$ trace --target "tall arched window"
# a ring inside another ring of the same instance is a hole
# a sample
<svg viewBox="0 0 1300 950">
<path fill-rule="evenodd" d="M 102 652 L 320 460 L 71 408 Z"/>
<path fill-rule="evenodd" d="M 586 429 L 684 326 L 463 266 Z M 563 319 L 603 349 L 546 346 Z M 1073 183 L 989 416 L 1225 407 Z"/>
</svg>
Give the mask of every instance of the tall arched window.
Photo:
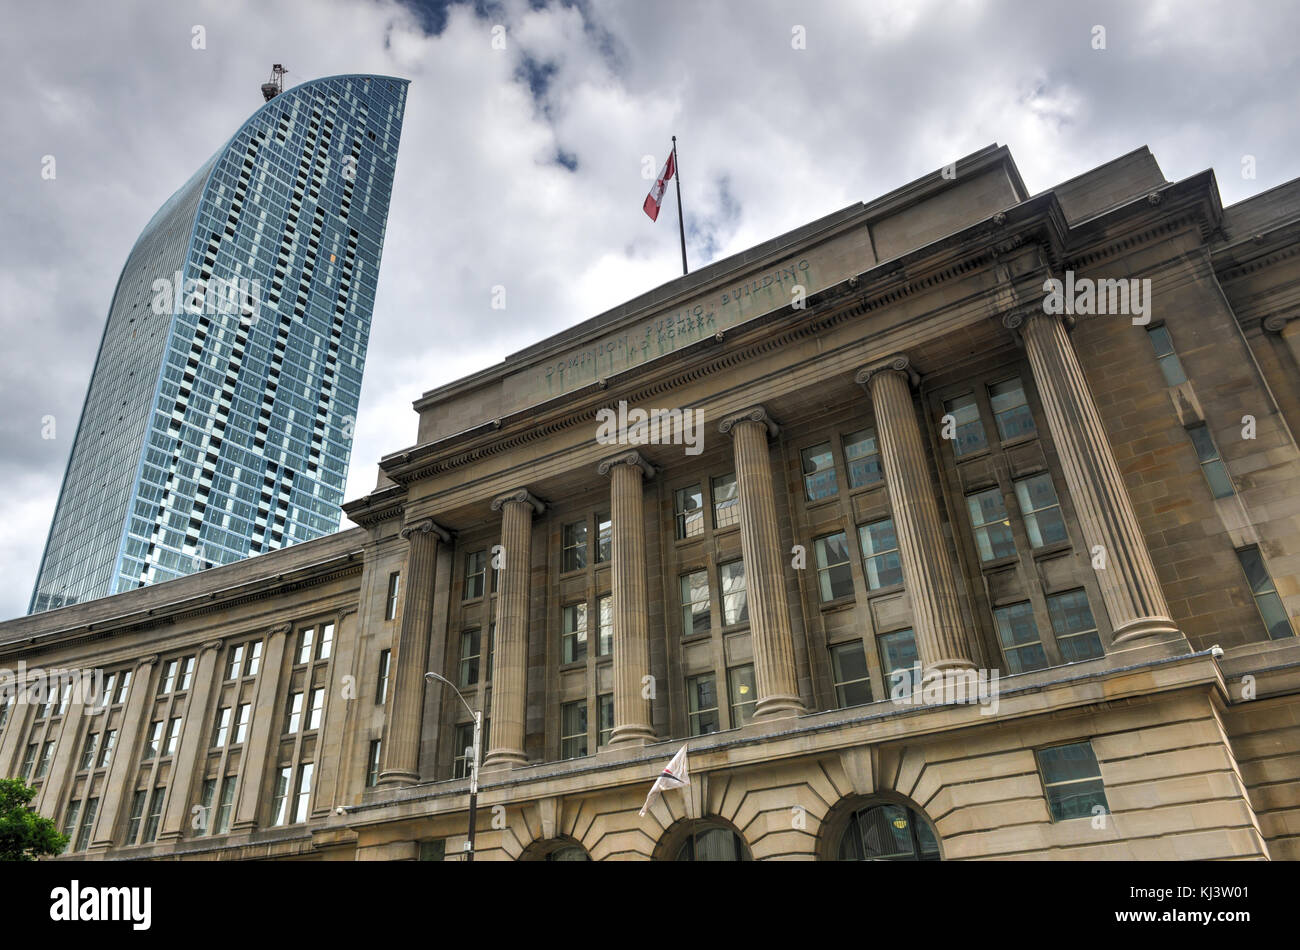
<svg viewBox="0 0 1300 950">
<path fill-rule="evenodd" d="M 838 855 L 839 860 L 878 860 L 927 861 L 940 859 L 938 843 L 928 822 L 913 809 L 904 805 L 890 802 L 872 802 L 854 810 L 840 840 Z"/>
<path fill-rule="evenodd" d="M 591 861 L 590 857 L 581 844 L 571 838 L 566 836 L 549 839 L 538 840 L 531 843 L 520 856 L 520 860 L 527 861 Z"/>
</svg>

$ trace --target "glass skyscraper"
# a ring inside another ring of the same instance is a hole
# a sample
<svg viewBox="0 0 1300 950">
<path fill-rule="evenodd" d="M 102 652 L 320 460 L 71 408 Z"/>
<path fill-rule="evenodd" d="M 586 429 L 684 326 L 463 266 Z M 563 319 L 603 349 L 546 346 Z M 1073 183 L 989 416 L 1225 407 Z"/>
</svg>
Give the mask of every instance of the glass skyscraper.
<svg viewBox="0 0 1300 950">
<path fill-rule="evenodd" d="M 384 76 L 346 75 L 304 82 L 270 98 L 153 216 L 127 258 L 115 291 L 30 605 L 32 613 L 110 595 L 334 532 L 339 524 L 408 83 Z"/>
</svg>

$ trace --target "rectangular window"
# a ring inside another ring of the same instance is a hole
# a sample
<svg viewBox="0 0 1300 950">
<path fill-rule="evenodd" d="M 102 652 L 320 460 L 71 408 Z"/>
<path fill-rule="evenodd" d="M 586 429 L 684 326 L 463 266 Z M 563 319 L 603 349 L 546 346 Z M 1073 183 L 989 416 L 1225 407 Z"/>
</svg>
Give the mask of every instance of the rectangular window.
<svg viewBox="0 0 1300 950">
<path fill-rule="evenodd" d="M 391 621 L 395 619 L 396 614 L 400 582 L 400 572 L 393 572 L 389 574 L 384 620 Z"/>
<path fill-rule="evenodd" d="M 896 535 L 892 519 L 888 518 L 860 526 L 858 530 L 868 588 L 874 590 L 904 583 Z"/>
<path fill-rule="evenodd" d="M 380 652 L 376 697 L 376 705 L 383 705 L 386 701 L 391 659 L 391 650 L 384 650 Z"/>
<path fill-rule="evenodd" d="M 748 612 L 745 569 L 743 560 L 737 560 L 719 565 L 724 617 L 724 625 L 728 626 L 748 622 Z"/>
<path fill-rule="evenodd" d="M 230 707 L 224 707 L 219 710 L 214 729 L 212 743 L 212 748 L 221 748 L 227 744 L 232 711 Z"/>
<path fill-rule="evenodd" d="M 161 748 L 164 724 L 161 720 L 151 722 L 146 742 L 143 759 L 147 761 L 157 757 L 161 752 Z"/>
<path fill-rule="evenodd" d="M 159 694 L 164 695 L 171 692 L 175 684 L 178 665 L 178 661 L 174 660 L 169 660 L 164 665 L 163 672 L 160 682 Z"/>
<path fill-rule="evenodd" d="M 163 754 L 165 756 L 171 756 L 175 754 L 181 733 L 182 727 L 182 719 L 179 717 L 174 717 L 170 720 L 167 738 Z"/>
<path fill-rule="evenodd" d="M 334 623 L 326 623 L 322 626 L 320 639 L 317 650 L 317 660 L 327 660 L 331 657 L 334 628 Z"/>
<path fill-rule="evenodd" d="M 380 770 L 381 740 L 372 740 L 369 745 L 369 749 L 367 762 L 366 787 L 377 787 Z"/>
<path fill-rule="evenodd" d="M 699 570 L 679 577 L 680 599 L 680 606 L 683 630 L 683 636 L 707 633 L 711 626 L 711 610 L 707 570 Z"/>
<path fill-rule="evenodd" d="M 161 819 L 163 803 L 166 791 L 164 787 L 155 787 L 151 796 L 147 815 L 141 838 L 141 844 L 151 843 L 156 840 L 158 828 Z"/>
<path fill-rule="evenodd" d="M 260 669 L 260 662 L 263 645 L 261 641 L 251 643 L 245 675 L 250 677 L 257 675 Z"/>
<path fill-rule="evenodd" d="M 132 672 L 128 670 L 122 672 L 118 679 L 117 692 L 113 700 L 114 705 L 119 705 L 125 702 L 126 700 L 132 676 Z"/>
<path fill-rule="evenodd" d="M 736 478 L 734 473 L 711 478 L 711 492 L 713 508 L 713 521 L 715 530 L 725 528 L 739 523 L 739 510 Z"/>
<path fill-rule="evenodd" d="M 863 644 L 861 639 L 850 643 L 835 645 L 830 648 L 832 674 L 839 708 L 843 708 L 870 703 L 872 699 L 869 675 Z"/>
<path fill-rule="evenodd" d="M 814 544 L 818 567 L 818 578 L 820 599 L 822 603 L 827 603 L 843 597 L 851 597 L 854 593 L 853 582 L 847 538 L 845 532 L 838 532 L 832 535 L 816 539 Z"/>
<path fill-rule="evenodd" d="M 6 724 L 15 701 L 14 696 L 11 694 L 6 696 L 0 704 L 0 730 L 2 730 Z"/>
<path fill-rule="evenodd" d="M 40 758 L 37 765 L 37 770 L 34 779 L 43 779 L 47 774 L 52 762 L 55 745 L 55 741 L 51 740 L 45 742 L 42 747 Z"/>
<path fill-rule="evenodd" d="M 605 563 L 610 561 L 611 557 L 612 531 L 612 520 L 610 515 L 606 513 L 597 513 L 596 518 L 598 533 L 598 540 L 595 563 Z"/>
<path fill-rule="evenodd" d="M 240 644 L 231 647 L 229 655 L 224 680 L 229 681 L 239 678 L 243 665 L 244 645 Z"/>
<path fill-rule="evenodd" d="M 1066 541 L 1068 537 L 1063 517 L 1050 475 L 1044 473 L 1014 481 L 1015 494 L 1032 548 L 1038 548 Z"/>
<path fill-rule="evenodd" d="M 562 663 L 567 664 L 585 660 L 587 655 L 587 603 L 567 605 L 563 609 L 562 638 Z"/>
<path fill-rule="evenodd" d="M 1000 440 L 1004 442 L 1036 434 L 1036 429 L 1032 414 L 1028 406 L 1021 381 L 1017 376 L 992 385 L 988 388 L 991 406 Z"/>
<path fill-rule="evenodd" d="M 39 743 L 32 743 L 27 746 L 19 772 L 19 777 L 25 781 L 30 778 L 31 774 L 39 748 Z"/>
<path fill-rule="evenodd" d="M 731 726 L 736 727 L 746 724 L 752 720 L 757 698 L 756 693 L 753 664 L 749 664 L 728 670 L 728 685 L 731 708 Z"/>
<path fill-rule="evenodd" d="M 970 495 L 966 499 L 980 561 L 989 561 L 1016 555 L 1015 542 L 1001 489 L 996 487 Z"/>
<path fill-rule="evenodd" d="M 1077 818 L 1089 818 L 1109 811 L 1098 763 L 1089 741 L 1041 749 L 1036 753 L 1040 773 L 1052 820 L 1059 821 Z"/>
<path fill-rule="evenodd" d="M 454 757 L 453 766 L 453 778 L 464 778 L 469 776 L 472 758 L 473 736 L 473 722 L 456 725 L 455 744 L 454 749 L 458 754 Z M 480 762 L 489 747 L 490 727 L 490 719 L 484 719 L 480 741 Z"/>
<path fill-rule="evenodd" d="M 147 795 L 146 790 L 136 790 L 133 796 L 126 837 L 124 843 L 129 846 L 137 843 L 141 824 L 143 818 Z"/>
<path fill-rule="evenodd" d="M 68 839 L 69 844 L 64 847 L 64 854 L 72 850 L 71 843 L 75 835 L 81 802 L 78 800 L 72 800 L 69 803 L 65 816 L 65 820 L 63 828 L 63 833 Z"/>
<path fill-rule="evenodd" d="M 1177 354 L 1173 347 L 1171 337 L 1166 327 L 1162 325 L 1148 328 L 1148 336 L 1152 344 L 1159 366 L 1168 386 L 1173 387 L 1185 382 L 1187 378 Z"/>
<path fill-rule="evenodd" d="M 309 663 L 312 657 L 312 649 L 314 637 L 314 628 L 309 627 L 301 630 L 299 634 L 298 645 L 296 657 L 296 664 L 301 665 Z"/>
<path fill-rule="evenodd" d="M 561 759 L 568 759 L 587 755 L 587 704 L 585 700 L 578 701 L 563 704 L 561 708 Z"/>
<path fill-rule="evenodd" d="M 613 693 L 597 695 L 598 723 L 598 748 L 607 745 L 611 739 L 614 722 L 614 716 Z"/>
<path fill-rule="evenodd" d="M 87 735 L 81 759 L 79 765 L 79 771 L 85 771 L 90 770 L 93 766 L 95 759 L 99 734 L 97 733 L 91 733 Z"/>
<path fill-rule="evenodd" d="M 1075 662 L 1104 656 L 1104 652 L 1086 594 L 1082 589 L 1047 596 L 1047 604 L 1055 638 L 1065 662 Z"/>
<path fill-rule="evenodd" d="M 461 687 L 477 684 L 479 680 L 481 637 L 480 628 L 475 628 L 462 631 L 460 642 L 459 683 Z"/>
<path fill-rule="evenodd" d="M 251 704 L 241 704 L 238 708 L 238 712 L 236 717 L 233 738 L 233 744 L 241 744 L 246 741 L 251 711 Z"/>
<path fill-rule="evenodd" d="M 1290 620 L 1257 546 L 1249 546 L 1236 552 L 1253 594 L 1255 600 L 1271 639 L 1281 639 L 1295 635 Z"/>
<path fill-rule="evenodd" d="M 223 778 L 221 786 L 221 792 L 215 818 L 212 822 L 212 834 L 226 834 L 229 830 L 236 785 L 236 776 L 228 775 Z"/>
<path fill-rule="evenodd" d="M 271 824 L 274 826 L 285 825 L 287 816 L 287 806 L 290 786 L 292 778 L 292 768 L 287 766 L 279 769 L 277 777 L 272 809 L 272 819 Z"/>
<path fill-rule="evenodd" d="M 913 630 L 909 628 L 880 635 L 877 639 L 885 684 L 891 698 L 907 698 L 918 684 L 920 675 L 919 656 Z"/>
<path fill-rule="evenodd" d="M 301 823 L 307 820 L 314 768 L 314 763 L 303 763 L 299 771 L 299 779 L 293 818 L 293 823 Z"/>
<path fill-rule="evenodd" d="M 994 613 L 1000 641 L 1010 673 L 1015 674 L 1041 669 L 1047 667 L 1047 662 L 1035 621 L 1030 603 L 1026 601 L 994 609 Z"/>
<path fill-rule="evenodd" d="M 826 442 L 801 451 L 803 481 L 806 499 L 811 502 L 835 496 L 838 492 L 832 449 L 830 443 Z"/>
<path fill-rule="evenodd" d="M 699 483 L 677 490 L 674 494 L 674 508 L 676 527 L 676 536 L 679 540 L 702 535 L 704 530 L 702 492 L 701 487 Z"/>
<path fill-rule="evenodd" d="M 482 671 L 484 683 L 490 683 L 493 675 L 492 667 L 494 659 L 495 622 L 489 624 L 487 659 Z"/>
<path fill-rule="evenodd" d="M 109 766 L 113 751 L 118 730 L 113 729 L 107 731 L 100 748 L 98 767 L 105 768 Z"/>
<path fill-rule="evenodd" d="M 213 814 L 212 809 L 215 802 L 217 779 L 205 779 L 202 786 L 200 802 L 202 818 L 206 828 L 205 834 L 212 834 L 212 820 Z"/>
<path fill-rule="evenodd" d="M 702 735 L 719 731 L 720 726 L 715 676 L 711 673 L 687 678 L 686 685 L 688 702 L 689 728 L 690 735 Z"/>
<path fill-rule="evenodd" d="M 301 724 L 304 697 L 302 691 L 291 693 L 288 710 L 285 734 L 294 734 L 299 731 Z"/>
<path fill-rule="evenodd" d="M 952 418 L 945 421 L 944 433 L 951 432 L 954 456 L 960 458 L 987 448 L 987 440 L 975 396 L 969 393 L 944 402 L 945 413 Z M 954 427 L 949 429 L 949 423 Z"/>
<path fill-rule="evenodd" d="M 322 688 L 317 688 L 312 691 L 311 704 L 308 717 L 307 730 L 318 730 L 321 726 L 323 718 L 323 710 L 325 698 L 325 690 Z"/>
<path fill-rule="evenodd" d="M 97 813 L 99 798 L 95 797 L 86 801 L 82 815 L 81 822 L 76 841 L 75 850 L 83 851 L 89 846 L 91 833 Z"/>
<path fill-rule="evenodd" d="M 181 675 L 179 687 L 179 691 L 187 691 L 192 685 L 195 657 L 191 656 L 184 659 L 181 666 Z"/>
<path fill-rule="evenodd" d="M 564 525 L 562 529 L 562 571 L 567 572 L 583 569 L 587 566 L 587 542 L 588 524 L 585 520 Z"/>
<path fill-rule="evenodd" d="M 463 600 L 480 598 L 484 595 L 487 564 L 487 555 L 485 551 L 466 553 L 465 562 L 465 572 L 463 596 Z"/>
<path fill-rule="evenodd" d="M 1203 474 L 1211 489 L 1214 498 L 1226 497 L 1234 494 L 1234 488 L 1229 474 L 1212 437 L 1204 423 L 1199 423 L 1186 429 L 1195 447 Z"/>
<path fill-rule="evenodd" d="M 884 479 L 875 429 L 867 428 L 844 437 L 844 451 L 850 489 L 856 489 L 878 484 Z"/>
<path fill-rule="evenodd" d="M 612 594 L 607 594 L 599 597 L 597 601 L 598 613 L 598 637 L 596 647 L 596 656 L 612 656 L 612 650 L 614 627 L 612 601 Z"/>
</svg>

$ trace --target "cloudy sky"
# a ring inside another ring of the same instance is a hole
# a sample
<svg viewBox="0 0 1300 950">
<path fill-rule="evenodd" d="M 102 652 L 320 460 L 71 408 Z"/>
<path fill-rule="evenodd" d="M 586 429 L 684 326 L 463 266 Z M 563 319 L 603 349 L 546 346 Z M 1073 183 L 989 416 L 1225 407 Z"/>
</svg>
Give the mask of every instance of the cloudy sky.
<svg viewBox="0 0 1300 950">
<path fill-rule="evenodd" d="M 2 227 L 0 235 L 0 619 L 25 613 L 115 283 L 128 251 L 152 214 L 261 104 L 259 89 L 274 61 L 289 66 L 287 84 L 338 73 L 375 72 L 411 79 L 347 494 L 352 499 L 373 488 L 378 457 L 415 442 L 413 398 L 673 278 L 680 268 L 673 212 L 653 224 L 642 214 L 644 155 L 659 165 L 677 133 L 691 264 L 713 261 L 857 201 L 870 199 L 988 144 L 1008 144 L 1031 192 L 1044 189 L 1145 143 L 1172 181 L 1212 167 L 1227 205 L 1300 175 L 1299 7 L 1281 2 L 982 2 L 978 0 L 723 0 L 449 3 L 442 0 L 71 0 L 10 8 L 0 40 Z M 493 285 L 506 287 L 506 312 L 490 309 Z M 41 438 L 46 416 L 55 417 L 55 439 Z M 1243 156 L 1254 156 L 1255 178 L 1242 175 Z M 504 27 L 505 50 L 492 48 L 497 26 Z M 1093 49 L 1097 26 L 1104 27 L 1105 50 Z M 41 177 L 53 155 L 55 177 Z"/>
</svg>

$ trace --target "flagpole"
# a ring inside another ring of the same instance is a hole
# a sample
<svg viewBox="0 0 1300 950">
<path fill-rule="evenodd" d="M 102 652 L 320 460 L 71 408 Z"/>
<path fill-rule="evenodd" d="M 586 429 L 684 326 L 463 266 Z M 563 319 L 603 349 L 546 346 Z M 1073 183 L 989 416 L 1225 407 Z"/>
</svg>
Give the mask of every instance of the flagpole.
<svg viewBox="0 0 1300 950">
<path fill-rule="evenodd" d="M 688 275 L 687 258 L 684 231 L 684 223 L 680 187 L 680 167 L 677 155 L 676 136 L 672 135 L 673 146 L 674 174 L 676 181 L 677 202 L 679 214 L 679 228 L 681 244 L 683 275 Z"/>
</svg>

